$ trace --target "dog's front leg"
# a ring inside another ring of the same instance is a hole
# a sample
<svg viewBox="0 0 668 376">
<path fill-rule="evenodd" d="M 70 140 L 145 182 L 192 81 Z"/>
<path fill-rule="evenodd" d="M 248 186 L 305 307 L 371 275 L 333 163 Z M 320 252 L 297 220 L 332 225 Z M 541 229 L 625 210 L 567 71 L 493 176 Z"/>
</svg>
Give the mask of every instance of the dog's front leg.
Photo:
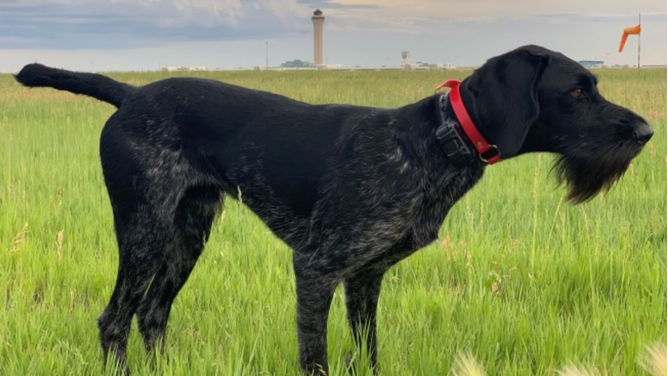
<svg viewBox="0 0 668 376">
<path fill-rule="evenodd" d="M 297 305 L 297 317 L 299 348 L 299 362 L 302 369 L 307 375 L 328 375 L 327 346 L 327 319 L 334 291 L 338 282 L 337 278 L 330 273 L 321 272 L 317 270 L 305 260 L 295 257 L 294 263 L 296 279 Z"/>
<path fill-rule="evenodd" d="M 348 321 L 350 325 L 356 345 L 361 350 L 365 339 L 371 367 L 377 375 L 376 314 L 383 276 L 387 269 L 367 269 L 358 272 L 344 281 Z"/>
</svg>

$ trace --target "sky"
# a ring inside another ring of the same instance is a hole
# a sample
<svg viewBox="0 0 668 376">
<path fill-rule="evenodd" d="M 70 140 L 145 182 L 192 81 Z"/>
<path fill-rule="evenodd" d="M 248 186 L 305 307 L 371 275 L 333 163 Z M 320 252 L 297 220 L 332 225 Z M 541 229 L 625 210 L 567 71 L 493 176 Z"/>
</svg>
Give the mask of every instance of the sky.
<svg viewBox="0 0 668 376">
<path fill-rule="evenodd" d="M 536 44 L 562 53 L 576 60 L 602 60 L 609 64 L 636 64 L 639 38 L 631 35 L 622 54 L 617 51 L 623 28 L 638 24 L 638 14 L 642 13 L 641 64 L 665 65 L 667 55 L 666 0 L 302 0 L 0 0 L 0 72 L 17 72 L 25 64 L 35 62 L 73 70 L 100 71 L 157 70 L 166 66 L 205 66 L 211 69 L 233 69 L 264 66 L 267 55 L 271 66 L 295 59 L 313 61 L 313 26 L 310 18 L 314 9 L 321 9 L 325 15 L 324 40 L 324 59 L 326 64 L 342 64 L 346 67 L 399 67 L 402 50 L 410 51 L 413 62 L 450 63 L 459 66 L 479 66 L 489 58 L 527 44 Z"/>
</svg>

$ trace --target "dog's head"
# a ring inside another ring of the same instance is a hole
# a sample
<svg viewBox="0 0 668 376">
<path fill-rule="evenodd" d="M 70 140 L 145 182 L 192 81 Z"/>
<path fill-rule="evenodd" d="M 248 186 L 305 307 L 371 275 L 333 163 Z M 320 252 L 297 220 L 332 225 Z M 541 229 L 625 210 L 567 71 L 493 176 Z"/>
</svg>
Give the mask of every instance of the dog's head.
<svg viewBox="0 0 668 376">
<path fill-rule="evenodd" d="M 559 53 L 536 46 L 526 46 L 489 60 L 463 83 L 462 97 L 475 122 L 489 141 L 497 145 L 504 159 L 530 152 L 550 152 L 559 154 L 554 168 L 558 180 L 569 188 L 568 199 L 575 203 L 589 200 L 601 191 L 609 188 L 623 175 L 632 160 L 654 133 L 644 119 L 631 111 L 606 100 L 598 91 L 596 77 L 576 62 Z"/>
</svg>

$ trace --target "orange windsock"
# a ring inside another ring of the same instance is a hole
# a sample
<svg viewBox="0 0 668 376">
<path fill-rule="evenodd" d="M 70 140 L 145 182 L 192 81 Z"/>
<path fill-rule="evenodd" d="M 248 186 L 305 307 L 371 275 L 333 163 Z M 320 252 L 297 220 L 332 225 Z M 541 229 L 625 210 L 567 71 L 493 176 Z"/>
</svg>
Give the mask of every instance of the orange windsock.
<svg viewBox="0 0 668 376">
<path fill-rule="evenodd" d="M 641 33 L 641 26 L 639 23 L 638 25 L 631 27 L 629 27 L 625 28 L 622 37 L 619 48 L 619 49 L 620 54 L 623 50 L 628 37 L 628 35 L 640 35 Z"/>
</svg>

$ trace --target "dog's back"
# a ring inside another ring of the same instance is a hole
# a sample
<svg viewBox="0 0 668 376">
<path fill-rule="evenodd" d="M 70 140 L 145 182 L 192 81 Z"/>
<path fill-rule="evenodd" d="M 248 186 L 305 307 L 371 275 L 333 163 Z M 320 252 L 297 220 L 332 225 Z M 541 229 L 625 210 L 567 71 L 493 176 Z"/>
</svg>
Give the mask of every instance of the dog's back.
<svg viewBox="0 0 668 376">
<path fill-rule="evenodd" d="M 394 151 L 394 139 L 387 126 L 393 115 L 392 111 L 345 105 L 312 105 L 275 94 L 202 78 L 169 78 L 138 87 L 119 82 L 100 74 L 72 72 L 30 63 L 16 75 L 16 80 L 28 87 L 48 87 L 90 96 L 118 107 L 105 126 L 101 141 L 101 157 L 108 189 L 123 192 L 129 176 L 142 171 L 153 171 L 180 166 L 197 179 L 215 185 L 233 197 L 242 194 L 245 202 L 281 237 L 286 238 L 272 221 L 279 206 L 281 214 L 277 221 L 295 223 L 308 218 L 319 195 L 324 188 L 325 176 L 333 170 L 353 170 L 362 165 L 374 165 L 374 159 Z"/>
</svg>

